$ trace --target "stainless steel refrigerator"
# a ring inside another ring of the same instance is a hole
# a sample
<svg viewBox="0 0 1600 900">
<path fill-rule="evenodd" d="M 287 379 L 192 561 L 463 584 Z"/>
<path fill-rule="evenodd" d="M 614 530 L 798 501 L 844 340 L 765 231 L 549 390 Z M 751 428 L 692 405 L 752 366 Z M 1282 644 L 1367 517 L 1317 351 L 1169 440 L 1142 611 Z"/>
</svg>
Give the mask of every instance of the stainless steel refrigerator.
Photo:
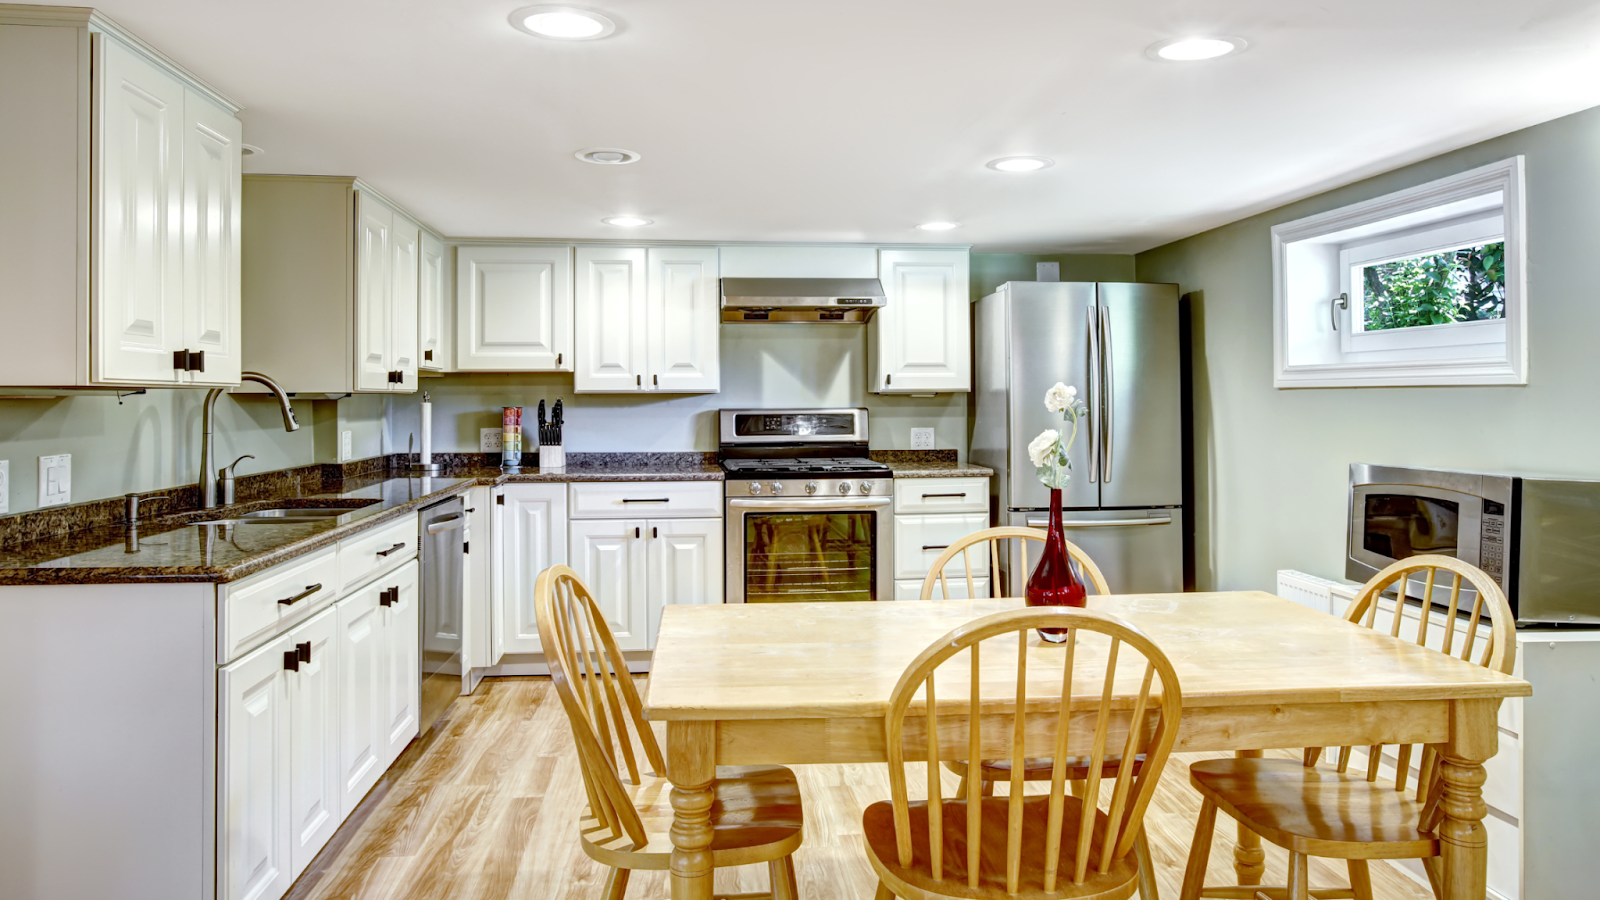
<svg viewBox="0 0 1600 900">
<path fill-rule="evenodd" d="M 1180 318 L 1176 284 L 1008 282 L 976 305 L 974 427 L 970 459 L 998 472 L 992 484 L 999 524 L 1043 527 L 1048 519 L 1049 490 L 1039 479 L 1026 451 L 1030 441 L 1046 428 L 1062 428 L 1060 416 L 1045 409 L 1044 392 L 1059 381 L 1076 387 L 1089 408 L 1070 454 L 1073 476 L 1062 497 L 1067 538 L 1084 549 L 1102 570 L 1113 592 L 1169 592 L 1183 589 L 1183 545 Z M 1008 560 L 1008 592 L 1019 596 L 1027 574 L 1020 559 Z"/>
</svg>

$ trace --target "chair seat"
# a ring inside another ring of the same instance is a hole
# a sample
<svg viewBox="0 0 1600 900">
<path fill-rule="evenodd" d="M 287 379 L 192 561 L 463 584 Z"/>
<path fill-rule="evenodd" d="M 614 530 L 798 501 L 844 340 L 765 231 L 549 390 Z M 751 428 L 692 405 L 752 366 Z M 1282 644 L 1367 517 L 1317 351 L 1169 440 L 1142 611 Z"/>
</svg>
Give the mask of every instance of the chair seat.
<svg viewBox="0 0 1600 900">
<path fill-rule="evenodd" d="M 1024 781 L 1049 781 L 1053 776 L 1053 758 L 1024 758 Z M 988 760 L 980 766 L 985 781 L 1010 781 L 1012 768 L 1010 760 Z M 1090 757 L 1077 756 L 1066 758 L 1066 780 L 1083 780 L 1088 778 Z M 1121 756 L 1113 756 L 1102 759 L 1102 777 L 1115 777 L 1121 763 Z M 967 764 L 963 761 L 944 761 L 945 768 L 960 777 L 967 777 Z M 1135 758 L 1136 776 L 1144 760 L 1144 754 L 1138 754 Z"/>
<path fill-rule="evenodd" d="M 801 845 L 803 821 L 801 795 L 794 772 L 783 766 L 718 767 L 711 812 L 713 866 L 718 868 L 772 861 L 788 855 Z M 585 853 L 599 862 L 620 868 L 665 870 L 669 867 L 673 810 L 670 804 L 671 784 L 666 778 L 645 774 L 641 786 L 629 787 L 643 824 L 648 842 L 638 847 L 620 827 L 615 832 L 587 813 L 579 823 Z"/>
<path fill-rule="evenodd" d="M 909 804 L 913 857 L 910 867 L 899 865 L 891 800 L 874 803 L 864 811 L 863 824 L 869 860 L 881 878 L 897 896 L 913 900 L 923 897 L 949 897 L 967 900 L 1052 900 L 1059 897 L 1080 900 L 1117 900 L 1131 896 L 1137 889 L 1138 867 L 1133 852 L 1112 864 L 1106 874 L 1098 874 L 1100 835 L 1104 833 L 1106 814 L 1095 811 L 1095 838 L 1091 843 L 1088 875 L 1082 885 L 1072 884 L 1081 804 L 1071 796 L 1064 797 L 1060 863 L 1056 890 L 1047 892 L 1043 888 L 1049 796 L 1039 795 L 1024 798 L 1019 893 L 1007 894 L 1005 874 L 1009 807 L 1008 798 L 988 798 L 982 801 L 982 829 L 978 888 L 968 887 L 966 827 L 968 806 L 965 800 L 943 801 L 943 880 L 932 877 L 926 800 Z"/>
<path fill-rule="evenodd" d="M 1220 809 L 1268 841 L 1292 851 L 1327 858 L 1366 859 L 1424 858 L 1437 855 L 1437 837 L 1418 828 L 1420 805 L 1389 784 L 1368 782 L 1366 778 L 1319 767 L 1308 768 L 1295 759 L 1215 759 L 1195 763 L 1190 767 L 1191 783 Z"/>
</svg>

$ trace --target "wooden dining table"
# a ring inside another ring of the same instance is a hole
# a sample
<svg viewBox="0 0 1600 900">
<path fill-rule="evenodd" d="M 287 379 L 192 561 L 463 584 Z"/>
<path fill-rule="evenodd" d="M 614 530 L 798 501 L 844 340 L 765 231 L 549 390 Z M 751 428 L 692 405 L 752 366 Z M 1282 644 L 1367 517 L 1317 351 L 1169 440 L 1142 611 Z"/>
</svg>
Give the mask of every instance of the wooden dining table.
<svg viewBox="0 0 1600 900">
<path fill-rule="evenodd" d="M 1483 765 L 1497 750 L 1497 715 L 1502 699 L 1531 695 L 1530 684 L 1260 592 L 1091 596 L 1088 608 L 1120 617 L 1148 635 L 1166 653 L 1178 674 L 1184 704 L 1176 751 L 1237 751 L 1392 743 L 1436 744 L 1442 757 L 1444 819 L 1439 827 L 1442 900 L 1484 900 L 1487 856 Z M 739 604 L 667 607 L 662 614 L 645 705 L 647 719 L 666 722 L 667 766 L 674 814 L 670 873 L 672 900 L 712 900 L 711 816 L 716 765 L 827 764 L 887 761 L 883 715 L 894 686 L 913 657 L 956 627 L 987 614 L 1024 605 L 1020 599 L 913 602 Z M 984 691 L 980 708 L 983 758 L 1009 756 L 1017 669 L 1014 642 L 1011 651 L 982 654 Z M 1031 708 L 1024 710 L 1028 756 L 1049 756 L 1056 713 Z M 925 736 L 915 704 L 905 728 L 906 759 L 924 759 Z M 1235 858 L 1242 884 L 1260 883 L 1259 850 L 1244 844 Z M 1137 690 L 1137 673 L 1119 669 L 1113 700 Z M 1073 722 L 1095 715 L 1096 696 L 1074 698 Z M 1034 636 L 1027 651 L 1031 657 L 1062 652 Z M 961 692 L 940 690 L 940 717 L 957 712 L 942 699 Z M 1030 679 L 1028 697 L 1047 696 L 1049 688 Z M 964 743 L 950 758 L 964 759 Z M 1059 674 L 1053 700 L 1059 705 Z"/>
</svg>

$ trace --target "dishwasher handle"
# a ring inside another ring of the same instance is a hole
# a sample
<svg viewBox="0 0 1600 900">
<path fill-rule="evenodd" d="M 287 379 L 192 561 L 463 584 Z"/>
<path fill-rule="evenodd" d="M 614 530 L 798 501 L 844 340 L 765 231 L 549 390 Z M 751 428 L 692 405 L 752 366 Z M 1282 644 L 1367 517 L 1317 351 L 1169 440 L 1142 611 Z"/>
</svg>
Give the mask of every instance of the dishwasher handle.
<svg viewBox="0 0 1600 900">
<path fill-rule="evenodd" d="M 426 528 L 427 533 L 431 535 L 464 527 L 464 514 L 456 513 L 431 521 Z"/>
</svg>

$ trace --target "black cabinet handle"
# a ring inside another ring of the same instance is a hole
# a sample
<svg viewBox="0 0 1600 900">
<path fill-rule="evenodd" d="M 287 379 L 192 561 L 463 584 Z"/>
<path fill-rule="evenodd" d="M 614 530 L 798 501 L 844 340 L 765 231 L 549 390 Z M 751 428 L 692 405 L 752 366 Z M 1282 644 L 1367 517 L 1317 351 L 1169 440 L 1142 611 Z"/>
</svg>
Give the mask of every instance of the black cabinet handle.
<svg viewBox="0 0 1600 900">
<path fill-rule="evenodd" d="M 659 386 L 659 375 L 653 375 L 653 386 Z"/>
<path fill-rule="evenodd" d="M 637 527 L 635 529 L 635 538 L 637 539 L 642 536 L 641 532 L 641 528 Z"/>
<path fill-rule="evenodd" d="M 312 658 L 311 656 L 312 646 L 311 641 L 296 643 L 296 651 L 299 661 L 305 663 L 310 663 Z"/>
<path fill-rule="evenodd" d="M 300 662 L 299 655 L 297 650 L 284 651 L 283 657 L 284 661 L 283 666 L 285 670 L 298 672 Z"/>
<path fill-rule="evenodd" d="M 670 498 L 624 498 L 621 502 L 626 504 L 629 503 L 666 503 L 670 502 Z"/>
<path fill-rule="evenodd" d="M 464 511 L 467 513 L 475 513 L 475 508 L 466 508 Z"/>
<path fill-rule="evenodd" d="M 380 592 L 379 604 L 386 607 L 397 603 L 399 599 L 399 587 L 391 587 Z"/>
<path fill-rule="evenodd" d="M 562 365 L 563 353 L 558 353 L 556 364 L 558 367 Z"/>
<path fill-rule="evenodd" d="M 659 537 L 658 527 L 653 525 L 652 530 L 652 538 L 655 539 Z"/>
<path fill-rule="evenodd" d="M 636 386 L 642 386 L 642 375 L 636 375 Z"/>
<path fill-rule="evenodd" d="M 433 350 L 424 350 L 424 361 L 433 361 Z"/>
<path fill-rule="evenodd" d="M 408 545 L 404 542 L 400 542 L 395 544 L 387 550 L 376 552 L 378 556 L 385 557 L 406 547 Z"/>
<path fill-rule="evenodd" d="M 922 548 L 924 551 L 929 550 L 933 550 L 937 549 L 940 550 L 947 549 L 949 545 L 923 545 Z"/>
<path fill-rule="evenodd" d="M 184 371 L 205 371 L 205 351 L 191 351 L 184 350 L 173 351 L 173 368 Z"/>
<path fill-rule="evenodd" d="M 968 495 L 965 491 L 958 493 L 938 493 L 930 494 L 926 493 L 922 494 L 922 499 L 943 498 L 964 498 Z"/>
<path fill-rule="evenodd" d="M 205 351 L 197 351 L 189 354 L 189 367 L 191 371 L 205 372 Z"/>
<path fill-rule="evenodd" d="M 173 364 L 172 366 L 175 370 L 188 371 L 188 350 L 177 350 L 173 352 Z"/>
<path fill-rule="evenodd" d="M 323 586 L 320 582 L 316 584 L 309 585 L 301 592 L 291 597 L 278 600 L 278 604 L 283 605 L 291 605 L 316 593 L 321 590 Z"/>
</svg>

